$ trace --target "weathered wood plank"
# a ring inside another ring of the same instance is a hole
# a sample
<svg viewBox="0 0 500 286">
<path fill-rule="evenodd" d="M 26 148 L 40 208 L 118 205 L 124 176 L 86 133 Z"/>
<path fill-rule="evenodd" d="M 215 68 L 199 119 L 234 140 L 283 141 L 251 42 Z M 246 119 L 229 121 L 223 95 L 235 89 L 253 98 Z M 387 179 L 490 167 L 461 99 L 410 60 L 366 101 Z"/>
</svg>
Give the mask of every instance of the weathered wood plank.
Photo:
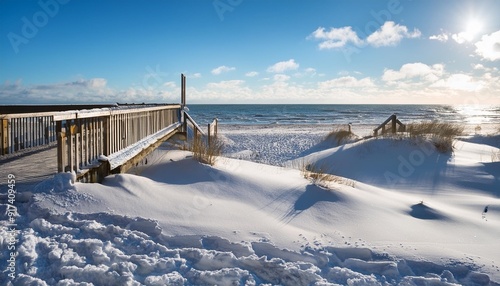
<svg viewBox="0 0 500 286">
<path fill-rule="evenodd" d="M 4 155 L 9 153 L 9 134 L 8 130 L 9 120 L 7 119 L 1 119 L 0 122 L 1 126 L 0 126 L 1 154 Z"/>
</svg>

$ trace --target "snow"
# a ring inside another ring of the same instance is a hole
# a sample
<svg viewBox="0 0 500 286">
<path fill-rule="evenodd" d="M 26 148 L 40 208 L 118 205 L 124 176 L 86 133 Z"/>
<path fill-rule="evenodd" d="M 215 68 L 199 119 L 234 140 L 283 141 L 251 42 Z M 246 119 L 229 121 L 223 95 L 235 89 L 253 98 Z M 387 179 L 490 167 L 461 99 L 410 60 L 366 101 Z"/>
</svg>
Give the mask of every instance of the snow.
<svg viewBox="0 0 500 286">
<path fill-rule="evenodd" d="M 302 141 L 298 131 L 287 127 L 282 133 L 272 132 L 263 130 L 254 142 L 237 151 L 242 156 L 261 148 L 260 155 L 271 150 L 271 146 L 288 154 L 275 157 L 272 165 L 225 157 L 219 158 L 214 166 L 197 163 L 189 152 L 172 149 L 164 144 L 149 156 L 147 164 L 134 169 L 134 173 L 108 176 L 102 184 L 74 183 L 74 174 L 60 174 L 36 186 L 32 198 L 18 201 L 16 277 L 13 285 L 212 285 L 497 285 L 500 281 L 500 179 L 500 164 L 490 155 L 500 151 L 494 139 L 479 136 L 463 138 L 455 143 L 454 153 L 438 153 L 430 142 L 391 138 L 367 139 L 339 146 L 319 142 L 325 131 L 309 130 L 311 141 Z M 323 167 L 326 172 L 351 180 L 353 184 L 329 181 L 314 184 L 295 168 L 305 163 Z M 223 135 L 226 141 L 236 145 L 247 134 L 234 130 Z M 9 252 L 0 253 L 0 266 L 5 270 Z M 8 237 L 7 221 L 1 221 L 1 238 Z M 290 141 L 279 139 L 280 133 L 298 137 Z M 1 272 L 0 281 L 11 281 L 6 272 Z M 8 240 L 1 239 L 0 248 L 7 249 Z M 276 144 L 266 145 L 274 137 Z"/>
<path fill-rule="evenodd" d="M 105 158 L 100 156 L 99 159 L 105 161 L 109 161 L 111 170 L 112 170 L 121 165 L 122 165 L 132 158 L 139 154 L 143 150 L 178 128 L 182 123 L 175 123 L 153 134 L 148 136 L 133 144 L 117 152 L 116 152 Z"/>
</svg>

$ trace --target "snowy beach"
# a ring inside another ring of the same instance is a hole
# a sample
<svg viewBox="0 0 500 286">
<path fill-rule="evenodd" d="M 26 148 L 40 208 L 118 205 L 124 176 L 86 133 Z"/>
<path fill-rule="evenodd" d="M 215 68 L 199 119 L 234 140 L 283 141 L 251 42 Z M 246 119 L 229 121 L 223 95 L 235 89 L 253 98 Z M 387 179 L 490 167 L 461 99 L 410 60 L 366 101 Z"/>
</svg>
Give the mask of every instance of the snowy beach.
<svg viewBox="0 0 500 286">
<path fill-rule="evenodd" d="M 19 195 L 18 203 L 16 277 L 14 285 L 204 285 L 495 285 L 500 282 L 500 251 L 497 246 L 500 235 L 500 192 L 499 139 L 498 135 L 465 136 L 454 142 L 455 152 L 444 154 L 436 151 L 431 143 L 392 138 L 371 138 L 339 146 L 323 139 L 331 130 L 331 126 L 288 125 L 261 128 L 222 126 L 219 133 L 230 151 L 211 166 L 194 161 L 190 152 L 176 150 L 166 143 L 148 157 L 148 164 L 140 166 L 130 173 L 110 176 L 101 184 L 73 183 L 71 174 L 61 174 L 38 185 L 33 192 L 35 196 Z M 315 182 L 298 169 L 303 162 L 320 165 L 342 180 Z M 8 226 L 2 221 L 2 248 L 7 249 Z M 8 270 L 6 251 L 2 252 L 1 267 Z M 10 281 L 5 270 L 0 280 Z"/>
<path fill-rule="evenodd" d="M 139 1 L 0 0 L 0 125 L 0 286 L 368 286 L 500 286 L 500 0 L 467 0 L 421 1 L 408 0 L 290 1 L 283 0 Z"/>
</svg>

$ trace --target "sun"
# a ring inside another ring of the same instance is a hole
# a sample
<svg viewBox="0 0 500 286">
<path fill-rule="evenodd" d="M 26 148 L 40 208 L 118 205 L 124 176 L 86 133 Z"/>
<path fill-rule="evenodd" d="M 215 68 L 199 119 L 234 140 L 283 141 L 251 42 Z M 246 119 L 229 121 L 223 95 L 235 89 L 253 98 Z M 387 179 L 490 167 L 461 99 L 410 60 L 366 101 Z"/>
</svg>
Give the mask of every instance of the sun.
<svg viewBox="0 0 500 286">
<path fill-rule="evenodd" d="M 472 36 L 477 34 L 480 32 L 482 28 L 482 24 L 478 19 L 472 18 L 473 19 L 469 19 L 466 24 L 466 33 Z"/>
</svg>

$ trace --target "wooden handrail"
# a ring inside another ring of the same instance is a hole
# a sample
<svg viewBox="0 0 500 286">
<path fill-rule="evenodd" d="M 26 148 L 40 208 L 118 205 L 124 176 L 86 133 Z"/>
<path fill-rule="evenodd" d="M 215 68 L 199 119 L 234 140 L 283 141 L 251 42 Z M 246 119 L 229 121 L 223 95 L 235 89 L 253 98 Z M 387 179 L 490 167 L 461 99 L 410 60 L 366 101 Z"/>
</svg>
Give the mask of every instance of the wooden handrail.
<svg viewBox="0 0 500 286">
<path fill-rule="evenodd" d="M 55 123 L 53 119 L 53 112 L 40 112 L 36 113 L 7 114 L 0 116 L 0 155 L 4 155 L 39 146 L 48 145 L 56 141 Z"/>
<path fill-rule="evenodd" d="M 55 112 L 37 112 L 35 113 L 16 113 L 4 114 L 0 114 L 0 119 L 4 119 L 23 118 L 40 117 L 49 116 L 53 116 Z"/>
<path fill-rule="evenodd" d="M 126 107 L 122 109 L 114 108 L 65 112 L 54 115 L 58 137 L 58 172 L 85 170 L 90 167 L 92 168 L 101 156 L 108 156 L 135 144 L 144 138 L 157 133 L 170 126 L 180 123 L 180 105 L 176 105 Z"/>
<path fill-rule="evenodd" d="M 133 107 L 127 108 L 128 107 L 111 108 L 104 108 L 84 110 L 75 110 L 52 113 L 55 121 L 59 121 L 66 120 L 96 117 L 116 115 L 119 114 L 126 114 L 144 112 L 160 110 L 171 109 L 176 109 L 180 108 L 180 104 L 172 104 L 168 105 L 153 106 L 137 107 Z"/>
<path fill-rule="evenodd" d="M 193 126 L 195 130 L 195 132 L 199 132 L 201 135 L 205 136 L 205 134 L 200 127 L 186 111 L 184 111 L 184 114 L 187 120 L 190 121 Z"/>
<path fill-rule="evenodd" d="M 397 131 L 397 125 L 398 125 L 404 129 L 405 127 L 405 125 L 398 119 L 396 114 L 393 114 L 386 120 L 376 128 L 372 131 L 374 131 L 374 136 L 378 136 L 378 132 L 381 128 L 382 129 L 382 133 L 385 133 L 385 127 L 390 121 L 391 123 L 391 129 L 392 133 L 396 133 Z"/>
<path fill-rule="evenodd" d="M 86 109 L 74 110 L 8 114 L 0 114 L 0 155 L 7 154 L 31 147 L 48 144 L 57 140 L 57 159 L 59 172 L 76 172 L 78 176 L 86 176 L 92 170 L 99 169 L 100 175 L 110 174 L 105 164 L 107 156 L 120 154 L 127 157 L 133 165 L 141 159 L 150 149 L 156 148 L 158 144 L 179 132 L 187 132 L 187 124 L 190 123 L 193 127 L 196 139 L 199 134 L 205 137 L 205 133 L 184 108 L 186 101 L 186 77 L 181 74 L 181 104 L 153 104 L 108 106 Z M 209 125 L 208 136 L 217 135 L 217 119 Z M 146 148 L 131 159 L 126 151 L 130 149 L 139 149 Z M 150 146 L 143 146 L 146 138 L 150 141 L 160 138 Z"/>
</svg>

